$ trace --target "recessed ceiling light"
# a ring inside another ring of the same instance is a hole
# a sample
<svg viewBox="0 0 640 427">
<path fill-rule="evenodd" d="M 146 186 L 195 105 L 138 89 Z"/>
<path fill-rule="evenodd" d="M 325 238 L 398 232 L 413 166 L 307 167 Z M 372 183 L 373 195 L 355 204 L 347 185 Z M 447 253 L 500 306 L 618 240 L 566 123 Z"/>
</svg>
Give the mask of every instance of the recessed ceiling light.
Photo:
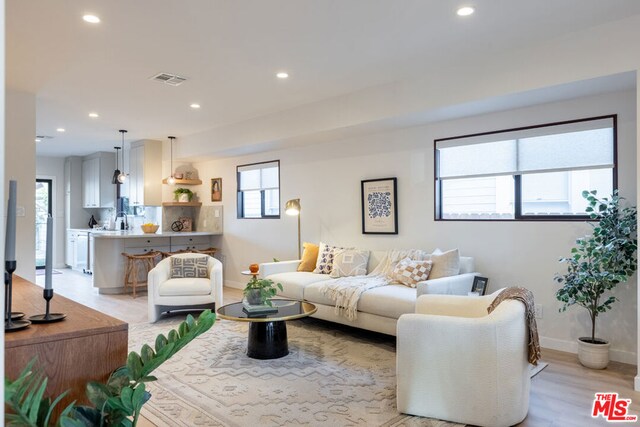
<svg viewBox="0 0 640 427">
<path fill-rule="evenodd" d="M 190 107 L 193 109 L 199 109 L 201 108 L 200 104 L 196 103 L 192 103 L 191 105 L 190 103 Z"/>
<path fill-rule="evenodd" d="M 98 118 L 99 116 L 99 114 L 94 112 L 92 112 L 87 115 L 91 118 Z"/>
<path fill-rule="evenodd" d="M 279 72 L 276 74 L 277 78 L 281 79 L 285 79 L 289 77 L 289 74 L 285 72 Z"/>
<path fill-rule="evenodd" d="M 95 24 L 100 22 L 100 18 L 94 15 L 88 14 L 87 14 L 83 16 L 83 20 L 86 22 L 90 23 Z"/>
<path fill-rule="evenodd" d="M 35 142 L 41 142 L 42 140 L 43 139 L 37 138 L 35 138 Z"/>
<path fill-rule="evenodd" d="M 64 132 L 67 131 L 63 128 L 57 128 L 56 131 L 59 132 Z"/>
<path fill-rule="evenodd" d="M 460 7 L 457 11 L 457 15 L 462 16 L 468 16 L 474 13 L 475 9 L 472 7 L 466 6 L 464 7 Z"/>
</svg>

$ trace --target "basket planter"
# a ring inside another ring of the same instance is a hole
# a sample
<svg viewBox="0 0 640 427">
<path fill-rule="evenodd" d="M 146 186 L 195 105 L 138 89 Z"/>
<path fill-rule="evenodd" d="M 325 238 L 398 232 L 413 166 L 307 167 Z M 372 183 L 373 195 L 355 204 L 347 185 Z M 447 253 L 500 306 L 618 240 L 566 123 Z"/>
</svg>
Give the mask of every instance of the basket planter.
<svg viewBox="0 0 640 427">
<path fill-rule="evenodd" d="M 586 367 L 594 369 L 602 369 L 606 368 L 609 362 L 609 351 L 610 343 L 607 341 L 602 339 L 596 338 L 597 343 L 591 343 L 591 337 L 580 337 L 578 340 L 578 357 L 581 364 Z"/>
</svg>

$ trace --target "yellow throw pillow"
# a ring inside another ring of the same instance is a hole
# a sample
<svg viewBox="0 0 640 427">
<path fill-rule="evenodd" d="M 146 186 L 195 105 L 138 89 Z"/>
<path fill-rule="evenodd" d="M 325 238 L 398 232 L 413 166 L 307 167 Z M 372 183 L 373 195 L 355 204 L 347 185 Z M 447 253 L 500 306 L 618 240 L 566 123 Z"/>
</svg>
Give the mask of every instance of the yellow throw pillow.
<svg viewBox="0 0 640 427">
<path fill-rule="evenodd" d="M 316 267 L 316 263 L 318 256 L 319 250 L 319 246 L 314 244 L 305 242 L 302 247 L 304 248 L 301 262 L 298 267 L 297 271 L 304 272 L 312 272 Z"/>
</svg>

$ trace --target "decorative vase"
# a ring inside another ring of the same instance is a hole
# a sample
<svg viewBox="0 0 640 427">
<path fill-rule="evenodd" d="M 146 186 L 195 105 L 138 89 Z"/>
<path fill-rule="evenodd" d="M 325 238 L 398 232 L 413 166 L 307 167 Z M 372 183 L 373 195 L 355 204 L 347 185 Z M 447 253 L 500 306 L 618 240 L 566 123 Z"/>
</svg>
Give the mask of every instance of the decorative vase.
<svg viewBox="0 0 640 427">
<path fill-rule="evenodd" d="M 261 298 L 261 290 L 259 289 L 251 289 L 245 293 L 245 296 L 248 303 L 252 305 L 259 305 L 263 304 L 263 302 Z"/>
<path fill-rule="evenodd" d="M 586 367 L 594 369 L 603 369 L 607 367 L 609 360 L 609 351 L 610 343 L 607 341 L 602 339 L 596 338 L 597 343 L 591 343 L 591 337 L 580 337 L 578 340 L 578 357 L 581 364 Z"/>
<path fill-rule="evenodd" d="M 189 198 L 189 194 L 183 193 L 179 195 L 178 200 L 181 203 L 187 203 L 190 201 Z"/>
</svg>

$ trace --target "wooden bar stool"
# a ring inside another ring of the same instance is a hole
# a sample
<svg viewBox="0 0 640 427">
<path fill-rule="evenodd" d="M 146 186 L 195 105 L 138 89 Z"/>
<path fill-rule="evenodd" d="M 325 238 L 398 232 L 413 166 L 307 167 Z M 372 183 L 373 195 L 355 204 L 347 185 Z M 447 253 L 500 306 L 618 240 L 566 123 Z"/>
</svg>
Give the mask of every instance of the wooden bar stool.
<svg viewBox="0 0 640 427">
<path fill-rule="evenodd" d="M 156 258 L 160 257 L 162 253 L 155 251 L 145 253 L 143 254 L 131 254 L 123 252 L 122 255 L 126 258 L 124 284 L 125 292 L 130 285 L 132 289 L 133 298 L 136 298 L 136 289 L 147 285 L 149 271 L 155 267 L 156 262 Z M 141 271 L 145 271 L 145 276 L 144 280 L 139 280 L 139 275 Z"/>
<path fill-rule="evenodd" d="M 202 254 L 206 254 L 212 257 L 214 257 L 214 256 L 218 249 L 213 247 L 211 247 L 206 249 L 200 250 L 193 250 L 196 252 Z"/>
</svg>

